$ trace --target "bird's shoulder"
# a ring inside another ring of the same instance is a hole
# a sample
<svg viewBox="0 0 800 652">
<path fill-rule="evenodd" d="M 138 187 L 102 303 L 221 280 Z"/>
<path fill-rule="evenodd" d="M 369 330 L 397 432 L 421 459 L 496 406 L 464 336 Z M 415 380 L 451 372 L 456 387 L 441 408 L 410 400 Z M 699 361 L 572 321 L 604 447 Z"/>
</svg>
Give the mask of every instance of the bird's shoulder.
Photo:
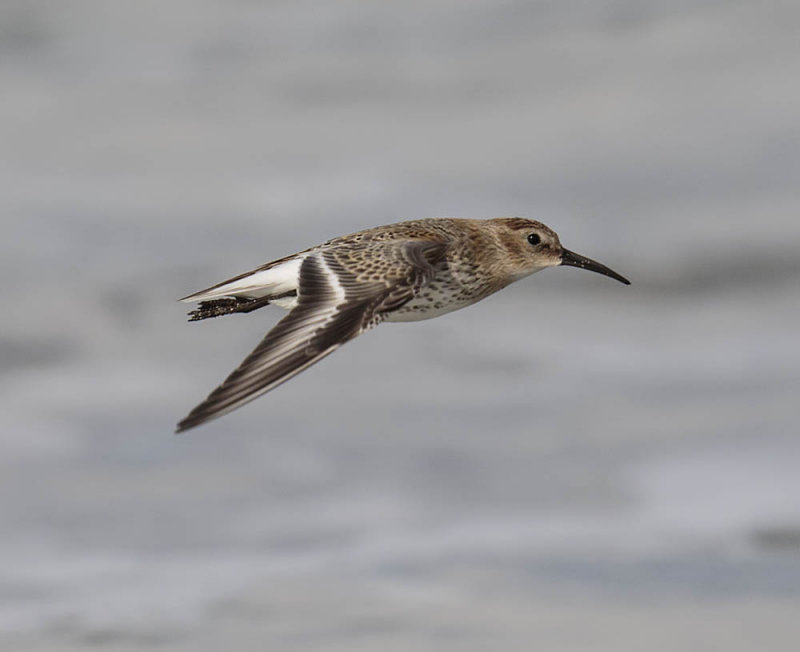
<svg viewBox="0 0 800 652">
<path fill-rule="evenodd" d="M 433 272 L 433 267 L 444 258 L 452 244 L 452 238 L 423 224 L 416 228 L 414 223 L 401 223 L 377 229 L 372 229 L 334 239 L 319 246 L 314 255 L 319 256 L 341 276 L 360 283 L 390 283 L 419 274 L 427 275 Z"/>
</svg>

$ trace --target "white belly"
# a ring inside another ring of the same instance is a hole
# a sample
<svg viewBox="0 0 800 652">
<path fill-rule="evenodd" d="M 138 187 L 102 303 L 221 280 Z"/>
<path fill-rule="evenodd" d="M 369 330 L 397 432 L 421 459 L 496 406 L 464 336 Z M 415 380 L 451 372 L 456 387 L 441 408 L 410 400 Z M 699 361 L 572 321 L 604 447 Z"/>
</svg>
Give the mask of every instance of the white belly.
<svg viewBox="0 0 800 652">
<path fill-rule="evenodd" d="M 388 314 L 385 321 L 392 322 L 404 322 L 425 320 L 434 318 L 454 311 L 475 303 L 476 299 L 466 297 L 462 298 L 455 298 L 451 295 L 422 295 L 416 297 L 398 309 Z"/>
</svg>

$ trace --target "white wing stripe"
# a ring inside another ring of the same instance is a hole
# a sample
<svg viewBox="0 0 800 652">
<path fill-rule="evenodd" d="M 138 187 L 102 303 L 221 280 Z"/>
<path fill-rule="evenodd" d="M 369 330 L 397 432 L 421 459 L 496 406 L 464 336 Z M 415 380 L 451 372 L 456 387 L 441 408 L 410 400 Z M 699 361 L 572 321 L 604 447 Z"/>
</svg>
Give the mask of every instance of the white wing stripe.
<svg viewBox="0 0 800 652">
<path fill-rule="evenodd" d="M 283 358 L 294 353 L 299 346 L 306 345 L 313 339 L 314 335 L 330 323 L 337 313 L 339 307 L 345 300 L 345 291 L 335 273 L 319 253 L 313 254 L 315 262 L 324 273 L 327 286 L 331 290 L 319 305 L 315 306 L 315 310 L 304 318 L 289 326 L 281 335 L 281 340 L 274 344 L 269 353 L 243 372 L 239 378 L 239 382 L 244 382 L 251 377 L 259 375 L 265 369 L 279 362 Z"/>
<path fill-rule="evenodd" d="M 340 280 L 336 274 L 331 268 L 324 256 L 318 254 L 315 256 L 317 261 L 327 277 L 329 287 L 334 291 L 335 295 L 334 304 L 338 305 L 344 302 L 346 295 L 345 290 Z"/>
</svg>

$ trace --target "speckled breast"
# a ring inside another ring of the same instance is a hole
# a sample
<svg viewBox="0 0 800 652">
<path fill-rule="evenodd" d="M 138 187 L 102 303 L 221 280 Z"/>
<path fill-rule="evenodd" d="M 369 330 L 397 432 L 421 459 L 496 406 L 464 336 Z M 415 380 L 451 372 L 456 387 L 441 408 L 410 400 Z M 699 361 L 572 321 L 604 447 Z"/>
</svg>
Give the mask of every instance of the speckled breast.
<svg viewBox="0 0 800 652">
<path fill-rule="evenodd" d="M 471 265 L 455 263 L 451 261 L 449 265 L 442 266 L 433 280 L 423 287 L 415 297 L 401 307 L 387 314 L 385 320 L 391 322 L 415 321 L 429 319 L 451 312 L 475 303 L 494 291 L 492 287 L 477 275 Z"/>
</svg>

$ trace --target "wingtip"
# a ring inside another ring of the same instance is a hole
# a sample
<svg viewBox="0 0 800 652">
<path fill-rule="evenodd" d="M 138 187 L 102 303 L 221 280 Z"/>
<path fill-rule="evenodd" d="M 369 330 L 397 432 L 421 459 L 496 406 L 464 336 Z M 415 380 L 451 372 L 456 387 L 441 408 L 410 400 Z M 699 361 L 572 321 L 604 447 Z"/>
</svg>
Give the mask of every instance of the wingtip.
<svg viewBox="0 0 800 652">
<path fill-rule="evenodd" d="M 185 432 L 202 424 L 206 420 L 202 419 L 200 420 L 192 418 L 190 414 L 186 417 L 178 422 L 175 428 L 174 434 L 179 435 Z"/>
<path fill-rule="evenodd" d="M 226 411 L 222 411 L 218 413 L 209 413 L 205 408 L 208 401 L 204 401 L 190 412 L 176 424 L 175 434 L 181 434 L 204 424 L 226 413 Z"/>
</svg>

